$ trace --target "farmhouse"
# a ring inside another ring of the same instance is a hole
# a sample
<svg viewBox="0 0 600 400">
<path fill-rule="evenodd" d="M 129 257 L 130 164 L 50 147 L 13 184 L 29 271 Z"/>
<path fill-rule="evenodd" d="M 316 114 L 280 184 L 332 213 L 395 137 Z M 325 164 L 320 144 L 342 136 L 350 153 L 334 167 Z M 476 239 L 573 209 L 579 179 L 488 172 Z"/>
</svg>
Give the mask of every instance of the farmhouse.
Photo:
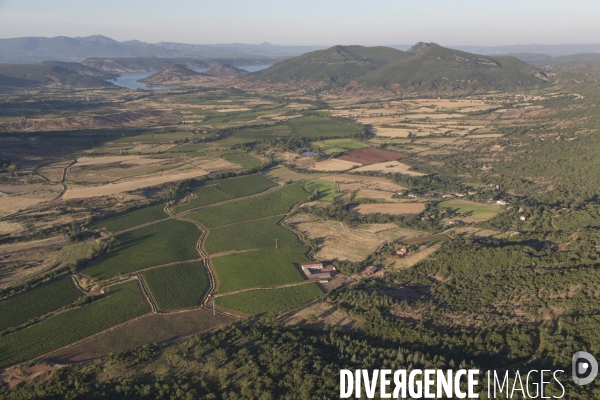
<svg viewBox="0 0 600 400">
<path fill-rule="evenodd" d="M 453 196 L 452 194 L 446 194 L 442 196 L 443 199 L 450 198 L 454 197 Z"/>
<path fill-rule="evenodd" d="M 372 265 L 372 266 L 367 267 L 364 272 L 364 273 L 368 275 L 372 275 L 380 269 L 376 266 Z"/>
<path fill-rule="evenodd" d="M 497 199 L 496 204 L 500 205 L 505 206 L 509 204 L 507 201 L 503 200 L 498 200 Z"/>
<path fill-rule="evenodd" d="M 323 263 L 311 263 L 307 264 L 302 264 L 302 269 L 306 275 L 310 280 L 319 280 L 332 278 L 337 272 L 336 268 L 330 265 L 324 267 Z"/>
<path fill-rule="evenodd" d="M 525 221 L 527 220 L 527 216 L 525 215 L 521 215 L 520 218 L 521 221 Z"/>
<path fill-rule="evenodd" d="M 392 253 L 392 256 L 399 257 L 403 257 L 407 255 L 408 251 L 406 247 L 402 247 L 402 248 L 394 250 Z"/>
</svg>

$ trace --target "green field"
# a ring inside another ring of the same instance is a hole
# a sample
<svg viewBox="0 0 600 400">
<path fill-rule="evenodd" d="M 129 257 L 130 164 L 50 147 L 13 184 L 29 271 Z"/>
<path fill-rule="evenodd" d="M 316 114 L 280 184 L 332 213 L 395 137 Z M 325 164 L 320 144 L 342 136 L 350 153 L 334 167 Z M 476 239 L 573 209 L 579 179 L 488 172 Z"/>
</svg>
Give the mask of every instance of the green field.
<svg viewBox="0 0 600 400">
<path fill-rule="evenodd" d="M 105 279 L 118 275 L 133 272 L 145 268 L 180 261 L 195 259 L 199 257 L 195 250 L 195 245 L 199 235 L 197 227 L 192 223 L 171 219 L 156 224 L 136 229 L 117 236 L 119 243 L 115 250 L 111 251 L 106 259 L 83 272 L 96 279 Z"/>
<path fill-rule="evenodd" d="M 201 262 L 192 262 L 151 269 L 140 274 L 147 286 L 153 301 L 160 311 L 165 311 L 196 307 L 199 305 L 201 298 L 208 286 L 208 280 L 205 268 Z"/>
<path fill-rule="evenodd" d="M 402 243 L 407 245 L 420 244 L 430 244 L 441 243 L 449 241 L 451 238 L 444 234 L 438 234 L 436 235 L 432 235 L 400 240 Z"/>
<path fill-rule="evenodd" d="M 211 229 L 204 243 L 204 247 L 207 253 L 211 254 L 234 250 L 274 248 L 276 239 L 279 248 L 300 245 L 297 236 L 292 232 L 283 228 L 277 224 L 282 217 L 276 216 L 273 217 L 246 222 Z"/>
<path fill-rule="evenodd" d="M 195 191 L 194 196 L 196 196 L 186 203 L 173 208 L 173 212 L 178 213 L 195 208 L 204 206 L 235 198 L 232 195 L 224 191 L 213 183 L 201 187 Z"/>
<path fill-rule="evenodd" d="M 112 232 L 116 232 L 154 221 L 166 218 L 168 216 L 164 211 L 164 204 L 158 204 L 132 211 L 127 212 L 95 222 L 90 226 L 93 228 L 105 228 Z"/>
<path fill-rule="evenodd" d="M 153 313 L 142 316 L 138 319 L 104 333 L 94 338 L 94 346 L 84 342 L 58 351 L 46 358 L 50 361 L 62 364 L 88 360 L 139 348 L 150 343 L 160 343 L 178 339 L 192 334 L 196 334 L 219 325 L 226 324 L 236 320 L 232 317 L 218 313 L 214 316 L 211 310 L 204 308 L 198 308 L 187 312 L 167 313 Z"/>
<path fill-rule="evenodd" d="M 265 139 L 277 137 L 300 137 L 315 138 L 338 137 L 343 136 L 347 137 L 362 133 L 362 129 L 357 125 L 349 123 L 335 121 L 331 119 L 312 116 L 305 116 L 291 119 L 285 123 L 256 129 L 249 129 L 236 132 L 233 136 L 240 137 L 258 139 Z"/>
<path fill-rule="evenodd" d="M 278 186 L 277 184 L 261 175 L 255 174 L 253 175 L 249 175 L 217 181 L 220 188 L 235 197 L 242 197 L 262 192 L 272 187 Z"/>
<path fill-rule="evenodd" d="M 267 290 L 254 290 L 215 298 L 215 304 L 221 307 L 251 315 L 257 315 L 268 312 L 277 313 L 298 307 L 310 301 L 321 297 L 323 293 L 316 283 L 309 283 L 296 286 Z"/>
<path fill-rule="evenodd" d="M 212 228 L 223 225 L 256 219 L 270 216 L 283 214 L 289 211 L 294 204 L 307 201 L 310 195 L 299 185 L 291 185 L 265 195 L 198 210 L 187 215 L 186 218 L 194 219 L 198 221 L 208 228 Z"/>
<path fill-rule="evenodd" d="M 335 186 L 333 183 L 319 180 L 309 180 L 304 185 L 308 191 L 312 193 L 316 192 L 317 196 L 315 200 L 327 201 L 331 201 L 335 198 L 337 194 L 335 190 Z"/>
<path fill-rule="evenodd" d="M 97 300 L 89 304 L 56 315 L 37 324 L 11 334 L 0 337 L 0 367 L 28 359 L 68 344 L 145 313 L 149 311 L 141 295 L 137 282 L 128 282 L 120 285 L 111 287 L 109 295 L 105 298 Z"/>
<path fill-rule="evenodd" d="M 318 174 L 311 174 L 299 173 L 291 170 L 280 164 L 268 169 L 263 171 L 266 177 L 275 181 L 285 183 L 289 183 L 301 181 L 319 176 Z"/>
<path fill-rule="evenodd" d="M 174 132 L 170 133 L 148 133 L 134 136 L 130 136 L 118 139 L 113 142 L 118 143 L 152 143 L 156 144 L 178 142 L 183 141 L 186 139 L 190 139 L 193 137 L 193 133 L 189 132 Z"/>
<path fill-rule="evenodd" d="M 369 147 L 368 145 L 362 142 L 352 139 L 330 139 L 321 141 L 313 142 L 313 145 L 319 147 L 319 150 L 327 154 L 333 154 L 343 152 L 350 150 L 364 148 Z"/>
<path fill-rule="evenodd" d="M 503 210 L 495 206 L 488 205 L 482 204 L 468 204 L 460 202 L 450 201 L 445 201 L 438 204 L 439 208 L 447 208 L 455 210 L 460 213 L 467 213 L 470 217 L 480 219 L 489 219 L 494 217 Z"/>
<path fill-rule="evenodd" d="M 241 166 L 246 169 L 250 169 L 259 167 L 262 165 L 262 161 L 258 158 L 250 154 L 241 153 L 239 154 L 231 154 L 223 155 L 221 158 L 233 163 Z"/>
<path fill-rule="evenodd" d="M 177 213 L 199 207 L 239 197 L 242 197 L 262 192 L 272 187 L 277 186 L 277 184 L 266 178 L 257 174 L 221 180 L 205 182 L 201 186 L 195 193 L 195 197 L 187 203 L 174 207 L 174 211 Z"/>
<path fill-rule="evenodd" d="M 212 262 L 219 281 L 219 293 L 226 293 L 240 289 L 298 282 L 304 280 L 294 264 L 311 261 L 305 255 L 308 249 L 304 247 L 291 247 L 281 249 L 261 250 L 230 254 L 213 258 Z"/>
<path fill-rule="evenodd" d="M 69 278 L 64 278 L 47 285 L 28 291 L 0 302 L 0 331 L 19 325 L 33 318 L 39 317 L 73 302 L 83 295 L 74 288 Z"/>
</svg>

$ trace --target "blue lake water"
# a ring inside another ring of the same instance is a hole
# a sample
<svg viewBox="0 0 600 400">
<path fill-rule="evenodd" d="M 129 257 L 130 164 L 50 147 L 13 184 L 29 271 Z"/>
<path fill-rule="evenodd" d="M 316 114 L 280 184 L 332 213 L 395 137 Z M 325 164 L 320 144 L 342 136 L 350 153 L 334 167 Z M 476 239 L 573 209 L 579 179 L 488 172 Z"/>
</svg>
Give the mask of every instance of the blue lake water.
<svg viewBox="0 0 600 400">
<path fill-rule="evenodd" d="M 249 72 L 254 72 L 262 70 L 267 68 L 271 66 L 272 65 L 253 65 L 251 66 L 240 66 L 236 67 L 245 70 Z"/>
<path fill-rule="evenodd" d="M 146 72 L 140 72 L 122 73 L 119 77 L 114 80 L 110 81 L 110 82 L 120 86 L 132 89 L 157 90 L 166 90 L 170 89 L 170 86 L 158 86 L 148 87 L 144 84 L 138 81 L 156 73 L 158 71 L 148 71 Z M 262 70 L 269 67 L 271 65 L 252 65 L 250 66 L 238 66 L 238 68 L 245 70 L 249 72 L 254 72 Z M 207 67 L 206 69 L 202 69 L 194 70 L 197 72 L 203 72 L 209 69 Z"/>
<path fill-rule="evenodd" d="M 159 90 L 167 90 L 171 87 L 167 86 L 157 86 L 149 88 L 144 84 L 138 81 L 156 73 L 156 71 L 149 71 L 145 72 L 138 72 L 122 73 L 119 77 L 114 80 L 110 82 L 116 85 L 132 89 Z"/>
</svg>

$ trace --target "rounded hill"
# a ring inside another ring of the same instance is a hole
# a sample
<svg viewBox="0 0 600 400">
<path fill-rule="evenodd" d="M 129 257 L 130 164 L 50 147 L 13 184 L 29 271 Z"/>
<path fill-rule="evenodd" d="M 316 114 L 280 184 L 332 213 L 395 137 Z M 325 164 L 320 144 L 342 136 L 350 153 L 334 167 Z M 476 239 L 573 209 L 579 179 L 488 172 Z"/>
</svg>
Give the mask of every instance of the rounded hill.
<svg viewBox="0 0 600 400">
<path fill-rule="evenodd" d="M 259 80 L 267 80 L 273 82 L 300 82 L 304 81 L 330 83 L 338 85 L 344 85 L 358 78 L 387 64 L 402 60 L 410 55 L 402 51 L 386 47 L 342 46 L 338 45 L 327 49 L 312 52 L 280 62 L 262 71 L 252 74 L 252 79 Z"/>
<path fill-rule="evenodd" d="M 386 65 L 364 76 L 358 80 L 361 85 L 372 88 L 381 87 L 397 91 L 420 92 L 467 92 L 491 90 L 516 90 L 530 88 L 544 85 L 546 77 L 536 68 L 510 56 L 492 58 L 487 56 L 473 54 L 429 44 L 416 47 L 416 54 L 397 62 Z"/>
</svg>

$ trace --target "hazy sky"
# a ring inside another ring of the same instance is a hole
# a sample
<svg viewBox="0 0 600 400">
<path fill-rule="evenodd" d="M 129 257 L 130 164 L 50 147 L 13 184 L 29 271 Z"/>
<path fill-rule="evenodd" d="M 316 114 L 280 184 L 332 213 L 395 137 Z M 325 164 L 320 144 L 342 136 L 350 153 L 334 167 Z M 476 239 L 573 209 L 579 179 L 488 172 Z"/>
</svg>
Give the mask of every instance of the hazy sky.
<svg viewBox="0 0 600 400">
<path fill-rule="evenodd" d="M 276 44 L 303 45 L 359 44 L 370 45 L 412 44 L 418 41 L 432 41 L 444 45 L 560 44 L 573 43 L 600 43 L 600 0 L 504 0 L 500 1 L 478 0 L 305 0 L 301 1 L 269 0 L 106 0 L 99 1 L 79 0 L 0 0 L 0 38 L 28 36 L 84 36 L 100 34 L 119 40 L 137 39 L 153 43 L 167 41 L 201 44 L 216 43 L 260 43 L 266 41 Z"/>
</svg>

